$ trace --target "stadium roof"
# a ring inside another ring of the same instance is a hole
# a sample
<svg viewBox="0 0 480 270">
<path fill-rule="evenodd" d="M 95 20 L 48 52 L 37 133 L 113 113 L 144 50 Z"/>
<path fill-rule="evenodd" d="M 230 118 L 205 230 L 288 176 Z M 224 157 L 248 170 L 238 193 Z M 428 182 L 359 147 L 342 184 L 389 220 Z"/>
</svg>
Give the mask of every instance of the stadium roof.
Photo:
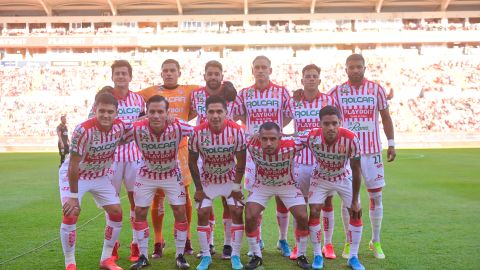
<svg viewBox="0 0 480 270">
<path fill-rule="evenodd" d="M 420 12 L 465 11 L 480 10 L 480 1 L 476 0 L 281 0 L 277 1 L 269 0 L 230 0 L 226 1 L 218 0 L 0 0 L 0 16 L 63 16 L 88 15 L 92 16 L 119 15 L 190 15 L 213 14 L 260 14 L 305 13 L 371 13 L 394 12 Z"/>
</svg>

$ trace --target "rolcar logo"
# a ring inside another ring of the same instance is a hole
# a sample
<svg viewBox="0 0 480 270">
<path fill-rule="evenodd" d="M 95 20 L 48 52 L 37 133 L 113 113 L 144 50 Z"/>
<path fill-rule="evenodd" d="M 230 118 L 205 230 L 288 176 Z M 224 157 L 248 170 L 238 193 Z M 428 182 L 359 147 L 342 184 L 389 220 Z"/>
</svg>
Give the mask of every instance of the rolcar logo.
<svg viewBox="0 0 480 270">
<path fill-rule="evenodd" d="M 247 101 L 246 103 L 247 107 L 251 107 L 266 106 L 278 106 L 279 104 L 280 103 L 276 100 L 256 100 L 252 101 Z"/>
<path fill-rule="evenodd" d="M 319 115 L 319 111 L 317 110 L 302 110 L 300 111 L 295 111 L 295 117 L 314 116 L 318 116 Z"/>
<path fill-rule="evenodd" d="M 364 96 L 360 96 L 358 97 L 342 97 L 341 99 L 342 103 L 347 104 L 368 103 L 374 104 L 376 100 L 372 97 Z"/>
<path fill-rule="evenodd" d="M 114 142 L 109 144 L 97 146 L 90 146 L 89 151 L 92 152 L 96 152 L 106 150 L 108 150 L 116 147 L 117 143 L 118 142 Z"/>
<path fill-rule="evenodd" d="M 232 146 L 228 147 L 222 147 L 206 148 L 202 149 L 208 154 L 219 153 L 229 152 L 233 152 L 234 148 L 235 147 Z"/>
<path fill-rule="evenodd" d="M 131 108 L 119 108 L 118 113 L 119 115 L 128 114 L 139 114 L 140 112 L 140 108 L 133 108 L 129 107 Z"/>
<path fill-rule="evenodd" d="M 173 142 L 161 143 L 141 143 L 141 148 L 149 150 L 162 149 L 170 147 L 174 147 L 176 146 L 176 142 L 174 140 Z"/>
</svg>

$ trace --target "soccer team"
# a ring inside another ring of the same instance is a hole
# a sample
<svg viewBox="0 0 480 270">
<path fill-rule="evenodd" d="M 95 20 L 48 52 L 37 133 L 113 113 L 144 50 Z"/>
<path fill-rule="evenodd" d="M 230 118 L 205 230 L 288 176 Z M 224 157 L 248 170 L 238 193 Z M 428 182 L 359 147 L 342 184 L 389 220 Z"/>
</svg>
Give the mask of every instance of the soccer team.
<svg viewBox="0 0 480 270">
<path fill-rule="evenodd" d="M 252 73 L 256 82 L 237 93 L 230 82 L 223 82 L 223 66 L 214 60 L 205 63 L 205 86 L 179 85 L 180 64 L 172 59 L 165 60 L 161 67 L 162 83 L 134 93 L 128 88 L 132 78 L 132 67 L 126 60 L 116 60 L 111 67 L 114 88 L 104 87 L 96 96 L 90 119 L 76 126 L 71 139 L 69 154 L 59 169 L 59 183 L 63 212 L 60 234 L 67 270 L 76 269 L 75 254 L 76 226 L 83 194 L 90 192 L 98 206 L 105 209 L 106 223 L 100 269 L 122 269 L 116 265 L 123 215 L 119 195 L 123 182 L 129 198 L 132 235 L 130 250 L 131 269 L 140 269 L 148 266 L 148 242 L 151 234 L 147 218 L 150 205 L 155 244 L 151 258 L 162 258 L 165 245 L 162 233 L 165 197 L 172 208 L 177 267 L 184 270 L 190 267 L 184 255 L 193 254 L 190 231 L 192 214 L 192 205 L 189 187 L 193 179 L 195 190 L 194 199 L 198 217 L 197 232 L 200 245 L 198 270 L 207 270 L 212 263 L 212 256 L 215 252 L 213 234 L 215 219 L 212 208 L 214 198 L 221 197 L 223 204 L 224 244 L 221 259 L 231 259 L 232 269 L 254 269 L 263 264 L 262 215 L 270 198 L 275 197 L 279 239 L 276 245 L 282 255 L 296 261 L 302 269 L 323 269 L 323 258 L 336 259 L 332 243 L 334 221 L 332 196 L 338 193 L 342 202 L 342 216 L 346 238 L 342 255 L 352 269 L 365 269 L 357 257 L 363 228 L 359 192 L 362 175 L 370 198 L 369 214 L 372 227 L 372 238 L 369 244 L 376 258 L 385 258 L 380 243 L 380 231 L 383 214 L 382 189 L 385 184 L 379 128 L 380 116 L 388 142 L 387 159 L 392 162 L 395 158 L 394 132 L 384 88 L 364 78 L 365 60 L 360 54 L 353 54 L 346 59 L 347 82 L 334 87 L 327 95 L 319 91 L 320 68 L 313 64 L 305 66 L 302 71 L 303 89 L 296 90 L 292 98 L 285 87 L 274 84 L 270 79 L 272 72 L 270 59 L 260 55 L 252 61 Z M 287 236 L 290 212 L 293 217 L 295 245 L 291 251 L 287 241 Z M 245 233 L 248 242 L 250 261 L 243 266 L 240 251 Z M 295 134 L 283 134 L 282 129 L 293 120 Z M 313 245 L 313 263 L 307 261 L 308 239 Z M 197 124 L 194 128 L 186 122 L 196 117 Z M 321 216 L 323 223 L 323 249 L 321 245 Z M 244 198 L 244 188 L 249 195 Z"/>
</svg>

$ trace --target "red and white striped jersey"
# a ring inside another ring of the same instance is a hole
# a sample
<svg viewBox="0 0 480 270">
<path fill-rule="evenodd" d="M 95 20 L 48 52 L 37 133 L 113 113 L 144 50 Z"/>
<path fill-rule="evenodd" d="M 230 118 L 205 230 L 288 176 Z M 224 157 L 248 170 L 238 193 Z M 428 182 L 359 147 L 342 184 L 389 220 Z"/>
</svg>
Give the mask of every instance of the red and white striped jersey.
<svg viewBox="0 0 480 270">
<path fill-rule="evenodd" d="M 311 130 L 315 128 L 320 128 L 320 121 L 319 116 L 320 110 L 324 107 L 329 105 L 334 106 L 338 108 L 338 104 L 333 97 L 323 93 L 319 93 L 318 97 L 317 97 L 311 101 L 307 101 L 303 98 L 299 101 L 295 101 L 293 98 L 290 100 L 288 108 L 289 112 L 289 116 L 294 120 L 295 134 L 300 134 Z M 315 164 L 315 159 L 309 148 L 305 148 L 305 149 L 301 151 L 300 155 L 296 157 L 295 162 L 300 164 L 311 165 Z"/>
<path fill-rule="evenodd" d="M 195 128 L 193 133 L 189 140 L 189 150 L 201 154 L 203 165 L 201 168 L 201 180 L 214 184 L 222 184 L 235 180 L 235 153 L 246 149 L 246 144 L 244 132 L 241 127 L 232 120 L 226 119 L 224 125 L 225 125 L 222 131 L 218 133 L 213 132 L 210 128 L 208 122 L 204 122 Z"/>
<path fill-rule="evenodd" d="M 310 131 L 308 135 L 298 137 L 312 152 L 316 160 L 316 165 L 312 175 L 314 180 L 324 180 L 333 182 L 335 181 L 344 179 L 351 174 L 349 163 L 350 158 L 360 158 L 360 146 L 357 136 L 351 131 L 345 128 L 339 127 L 338 134 L 336 141 L 332 144 L 327 144 L 323 136 L 323 131 L 321 128 Z"/>
<path fill-rule="evenodd" d="M 80 179 L 90 180 L 104 176 L 110 173 L 110 168 L 114 158 L 114 154 L 117 147 L 121 140 L 125 139 L 125 134 L 130 128 L 123 122 L 119 119 L 115 119 L 112 128 L 106 132 L 101 130 L 100 126 L 96 118 L 91 118 L 86 121 L 76 126 L 71 139 L 70 152 L 72 154 L 76 154 L 82 157 L 79 167 L 80 171 L 79 172 Z"/>
<path fill-rule="evenodd" d="M 264 153 L 261 147 L 261 143 L 259 138 L 254 138 L 247 143 L 247 148 L 256 166 L 255 179 L 255 185 L 272 186 L 285 186 L 294 185 L 295 181 L 293 177 L 294 160 L 295 156 L 306 146 L 302 142 L 298 140 L 281 138 L 278 149 L 275 153 L 271 155 Z"/>
<path fill-rule="evenodd" d="M 208 92 L 207 92 L 205 87 L 201 87 L 193 91 L 191 97 L 191 111 L 195 111 L 197 114 L 197 119 L 196 124 L 199 125 L 204 122 L 206 121 L 206 100 L 209 96 Z M 236 100 L 231 102 L 227 101 L 227 117 L 231 119 L 233 119 L 233 110 L 238 107 L 238 100 L 236 99 Z"/>
<path fill-rule="evenodd" d="M 333 96 L 339 104 L 343 118 L 343 126 L 356 133 L 359 139 L 361 147 L 361 154 L 367 154 L 378 153 L 382 151 L 379 127 L 379 111 L 383 110 L 388 108 L 388 104 L 385 91 L 380 85 L 374 82 L 364 79 L 361 86 L 357 89 L 351 85 L 349 81 L 330 89 L 329 94 Z"/>
<path fill-rule="evenodd" d="M 285 114 L 288 114 L 288 104 L 290 100 L 290 95 L 285 87 L 274 84 L 272 82 L 264 89 L 258 89 L 255 85 L 242 89 L 237 96 L 238 104 L 234 110 L 235 115 L 246 115 L 246 135 L 252 135 L 258 132 L 260 126 L 266 122 L 275 122 L 282 128 Z"/>
<path fill-rule="evenodd" d="M 132 130 L 126 134 L 126 141 L 134 140 L 143 157 L 144 164 L 139 171 L 139 176 L 146 177 L 152 180 L 164 180 L 176 175 L 180 175 L 180 172 L 178 162 L 178 150 L 181 140 L 186 136 L 190 136 L 193 130 L 193 127 L 182 121 L 177 120 L 170 124 L 166 124 L 164 131 L 159 135 L 154 133 L 150 126 L 148 118 L 134 122 Z"/>
<path fill-rule="evenodd" d="M 118 113 L 117 118 L 121 120 L 126 123 L 133 123 L 138 118 L 140 114 L 145 112 L 145 102 L 142 96 L 129 90 L 127 96 L 124 98 L 117 98 L 118 102 Z M 142 158 L 140 153 L 137 147 L 134 142 L 122 145 L 119 145 L 115 154 L 114 159 L 116 161 L 130 162 L 139 160 Z M 92 107 L 90 111 L 88 117 L 91 118 L 95 116 L 95 113 Z"/>
</svg>

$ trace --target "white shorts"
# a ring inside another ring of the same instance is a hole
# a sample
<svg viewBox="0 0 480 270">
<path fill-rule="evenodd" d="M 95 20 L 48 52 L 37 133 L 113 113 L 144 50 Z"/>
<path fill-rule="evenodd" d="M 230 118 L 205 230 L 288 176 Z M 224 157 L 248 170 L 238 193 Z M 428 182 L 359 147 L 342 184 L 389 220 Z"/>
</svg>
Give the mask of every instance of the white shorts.
<svg viewBox="0 0 480 270">
<path fill-rule="evenodd" d="M 123 161 L 117 161 L 113 162 L 112 167 L 113 171 L 114 171 L 112 179 L 112 183 L 119 194 L 120 194 L 122 182 L 124 183 L 125 187 L 128 192 L 133 192 L 137 174 L 142 164 L 141 160 L 136 161 L 127 162 Z"/>
<path fill-rule="evenodd" d="M 317 180 L 311 179 L 308 200 L 309 204 L 324 204 L 327 197 L 333 195 L 335 192 L 338 193 L 343 203 L 343 205 L 349 208 L 352 202 L 352 177 L 348 175 L 345 179 L 333 182 L 328 181 L 324 180 Z"/>
<path fill-rule="evenodd" d="M 296 182 L 296 187 L 301 190 L 302 193 L 306 198 L 308 195 L 310 184 L 310 179 L 313 171 L 315 167 L 315 164 L 309 165 L 302 164 L 298 163 L 295 163 L 294 168 L 294 178 Z"/>
<path fill-rule="evenodd" d="M 254 185 L 250 191 L 246 202 L 253 202 L 257 203 L 261 205 L 265 208 L 268 201 L 272 196 L 279 196 L 281 200 L 285 205 L 289 209 L 294 206 L 299 205 L 305 205 L 305 201 L 304 197 L 302 193 L 299 189 L 294 186 L 289 185 L 287 186 L 280 186 L 276 187 L 274 186 L 270 186 Z"/>
<path fill-rule="evenodd" d="M 361 169 L 363 177 L 365 181 L 365 186 L 369 189 L 373 189 L 380 188 L 385 186 L 384 171 L 384 167 L 382 159 L 382 153 L 376 153 L 374 154 L 367 154 L 361 156 Z"/>
<path fill-rule="evenodd" d="M 105 176 L 90 180 L 79 179 L 78 184 L 78 199 L 80 204 L 85 193 L 89 191 L 92 195 L 98 207 L 102 207 L 107 205 L 111 205 L 120 204 L 119 198 L 111 181 L 111 175 Z M 68 178 L 68 164 L 65 166 L 62 165 L 59 171 L 59 185 L 60 195 L 62 206 L 70 196 L 70 188 Z"/>
<path fill-rule="evenodd" d="M 182 178 L 178 176 L 174 176 L 164 180 L 152 180 L 145 177 L 137 176 L 134 191 L 134 197 L 135 205 L 141 207 L 147 207 L 151 206 L 154 197 L 158 188 L 164 191 L 166 197 L 171 205 L 185 205 L 186 201 L 186 195 L 185 188 L 183 184 Z"/>
<path fill-rule="evenodd" d="M 246 165 L 244 181 L 244 186 L 246 190 L 250 191 L 252 188 L 256 180 L 255 178 L 256 174 L 255 169 L 256 171 L 256 167 L 254 162 L 249 152 L 247 150 L 246 159 Z"/>
<path fill-rule="evenodd" d="M 212 206 L 212 201 L 216 198 L 221 196 L 222 197 L 226 198 L 227 204 L 230 205 L 235 205 L 234 199 L 229 197 L 232 191 L 233 183 L 231 182 L 226 182 L 228 183 L 220 184 L 210 184 L 206 186 L 201 185 L 203 186 L 204 193 L 211 199 L 204 199 L 201 206 L 203 208 Z M 199 205 L 198 201 L 197 203 L 196 201 L 196 207 L 198 210 Z"/>
</svg>

